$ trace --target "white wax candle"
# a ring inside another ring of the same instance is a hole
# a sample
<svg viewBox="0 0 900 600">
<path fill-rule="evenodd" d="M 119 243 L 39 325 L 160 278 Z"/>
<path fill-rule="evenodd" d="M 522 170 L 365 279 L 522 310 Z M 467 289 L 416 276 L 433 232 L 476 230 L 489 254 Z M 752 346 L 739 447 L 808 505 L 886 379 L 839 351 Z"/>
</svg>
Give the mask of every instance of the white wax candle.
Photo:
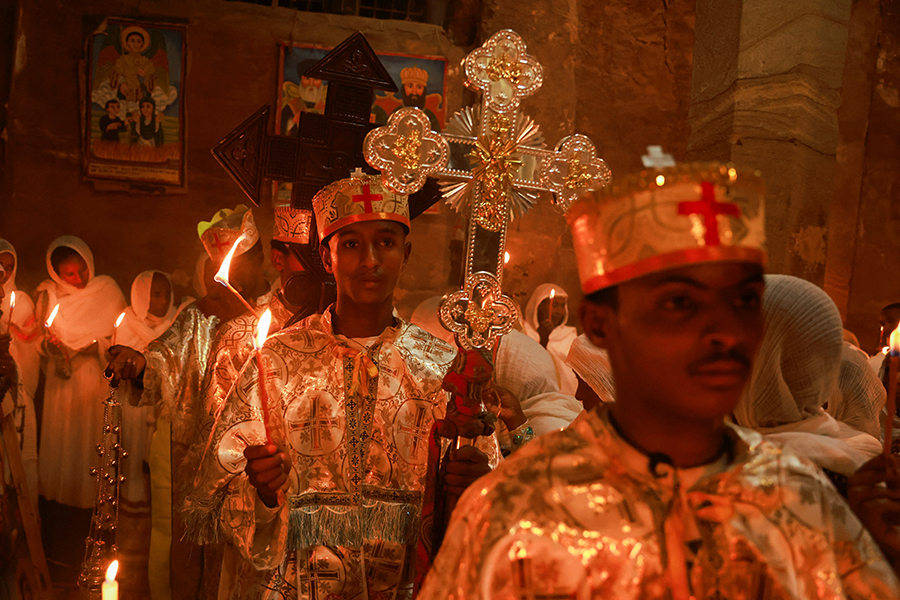
<svg viewBox="0 0 900 600">
<path fill-rule="evenodd" d="M 114 560 L 110 565 L 106 573 L 106 578 L 102 585 L 101 591 L 102 593 L 102 600 L 118 600 L 118 583 L 115 578 L 118 570 L 118 561 Z"/>
</svg>

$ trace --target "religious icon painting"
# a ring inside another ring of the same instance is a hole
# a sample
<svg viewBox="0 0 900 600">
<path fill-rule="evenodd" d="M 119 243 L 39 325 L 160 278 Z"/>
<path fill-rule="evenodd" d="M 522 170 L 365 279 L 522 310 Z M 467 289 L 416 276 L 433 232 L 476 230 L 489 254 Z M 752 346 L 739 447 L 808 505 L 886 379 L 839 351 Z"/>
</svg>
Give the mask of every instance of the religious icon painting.
<svg viewBox="0 0 900 600">
<path fill-rule="evenodd" d="M 433 129 L 440 132 L 444 128 L 447 110 L 446 103 L 446 59 L 442 57 L 384 53 L 376 54 L 396 84 L 399 91 L 395 93 L 376 90 L 370 118 L 371 123 L 385 124 L 392 113 L 406 106 L 417 106 L 425 112 Z M 276 119 L 276 133 L 283 135 L 296 135 L 301 112 L 325 113 L 327 81 L 304 77 L 305 73 L 332 49 L 317 46 L 297 44 L 281 44 L 279 48 L 279 83 Z M 291 183 L 275 183 L 275 205 L 291 204 Z M 425 213 L 436 213 L 440 210 L 436 204 Z"/>
<path fill-rule="evenodd" d="M 93 180 L 109 180 L 169 186 L 185 186 L 185 126 L 184 93 L 186 28 L 178 25 L 110 19 L 105 20 L 105 27 L 92 34 L 87 43 L 87 58 L 88 71 L 84 120 L 84 160 L 86 177 Z"/>
</svg>

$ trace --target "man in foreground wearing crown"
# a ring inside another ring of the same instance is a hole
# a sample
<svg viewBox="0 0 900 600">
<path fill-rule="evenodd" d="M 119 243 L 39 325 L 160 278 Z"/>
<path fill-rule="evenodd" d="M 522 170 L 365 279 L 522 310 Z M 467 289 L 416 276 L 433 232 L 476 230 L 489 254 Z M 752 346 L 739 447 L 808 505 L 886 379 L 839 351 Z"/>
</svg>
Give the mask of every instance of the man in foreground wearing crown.
<svg viewBox="0 0 900 600">
<path fill-rule="evenodd" d="M 608 351 L 616 386 L 616 402 L 582 414 L 568 429 L 536 439 L 463 495 L 419 598 L 599 598 L 742 599 L 898 598 L 900 584 L 866 531 L 818 468 L 763 440 L 759 434 L 724 422 L 739 401 L 763 333 L 762 307 L 764 251 L 763 188 L 757 175 L 715 165 L 684 165 L 624 179 L 610 189 L 585 195 L 568 215 L 584 294 L 579 316 L 590 342 Z"/>
<path fill-rule="evenodd" d="M 407 198 L 384 189 L 377 177 L 357 175 L 325 187 L 313 198 L 324 266 L 337 280 L 337 301 L 324 314 L 311 316 L 269 338 L 261 353 L 264 372 L 260 378 L 256 360 L 250 362 L 219 414 L 187 509 L 206 513 L 205 533 L 212 538 L 220 532 L 238 549 L 245 562 L 230 591 L 230 598 L 291 598 L 402 599 L 411 598 L 415 548 L 428 461 L 428 438 L 434 419 L 443 413 L 446 397 L 441 388 L 442 378 L 455 354 L 453 347 L 395 316 L 392 294 L 411 250 L 406 238 L 409 225 Z M 489 458 L 472 446 L 463 446 L 448 464 L 444 488 L 453 496 L 488 470 Z M 268 410 L 263 411 L 259 380 L 263 381 Z M 499 451 L 494 438 L 488 438 L 494 460 Z"/>
<path fill-rule="evenodd" d="M 227 288 L 216 286 L 204 297 L 185 308 L 167 331 L 149 345 L 145 354 L 123 346 L 114 346 L 109 350 L 112 360 L 106 371 L 115 378 L 130 382 L 131 401 L 154 406 L 158 415 L 158 431 L 170 430 L 169 455 L 158 462 L 152 460 L 151 470 L 171 471 L 171 521 L 153 519 L 151 535 L 151 581 L 166 598 L 215 598 L 218 585 L 218 566 L 215 559 L 204 564 L 203 549 L 184 541 L 184 523 L 181 514 L 185 493 L 193 478 L 181 468 L 189 448 L 195 441 L 204 404 L 200 390 L 211 344 L 219 324 L 238 316 L 244 309 L 243 305 Z M 267 285 L 262 272 L 263 254 L 252 212 L 241 204 L 235 210 L 225 209 L 218 211 L 211 222 L 201 222 L 198 226 L 199 236 L 211 259 L 210 265 L 216 269 L 239 238 L 243 236 L 233 256 L 230 272 L 230 283 L 250 302 L 266 291 Z M 155 493 L 152 502 L 160 504 Z M 202 569 L 207 574 L 201 578 Z"/>
</svg>

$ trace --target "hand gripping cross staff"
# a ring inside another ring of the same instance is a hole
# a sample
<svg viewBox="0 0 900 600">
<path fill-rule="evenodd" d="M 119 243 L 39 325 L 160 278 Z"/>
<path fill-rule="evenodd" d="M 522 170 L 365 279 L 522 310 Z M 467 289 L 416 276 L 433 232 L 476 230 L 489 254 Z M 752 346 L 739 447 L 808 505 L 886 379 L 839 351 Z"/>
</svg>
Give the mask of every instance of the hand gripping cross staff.
<svg viewBox="0 0 900 600">
<path fill-rule="evenodd" d="M 409 194 L 420 190 L 428 177 L 439 177 L 444 198 L 460 212 L 467 211 L 469 217 L 464 288 L 444 297 L 439 312 L 443 326 L 454 333 L 461 352 L 443 387 L 452 393 L 445 421 L 436 423 L 433 436 L 473 438 L 493 432 L 480 396 L 492 377 L 492 352 L 500 336 L 510 331 L 517 319 L 516 305 L 501 290 L 507 228 L 512 217 L 521 215 L 532 206 L 539 192 L 553 192 L 554 203 L 564 212 L 580 192 L 608 184 L 611 173 L 588 137 L 576 134 L 563 139 L 554 150 L 545 150 L 538 126 L 519 110 L 520 101 L 539 90 L 543 77 L 541 65 L 528 53 L 520 36 L 511 30 L 499 31 L 464 59 L 465 85 L 482 93 L 481 105 L 464 109 L 453 116 L 444 135 L 431 130 L 428 117 L 418 108 L 404 108 L 394 113 L 386 125 L 368 133 L 363 150 L 368 164 L 382 171 L 383 184 L 399 193 Z M 434 532 L 442 532 L 441 493 L 434 491 Z M 425 552 L 433 557 L 439 546 L 439 535 L 425 542 Z M 436 473 L 438 468 L 430 458 L 429 470 Z M 426 505 L 422 521 L 428 520 Z M 441 479 L 434 477 L 435 490 Z"/>
</svg>

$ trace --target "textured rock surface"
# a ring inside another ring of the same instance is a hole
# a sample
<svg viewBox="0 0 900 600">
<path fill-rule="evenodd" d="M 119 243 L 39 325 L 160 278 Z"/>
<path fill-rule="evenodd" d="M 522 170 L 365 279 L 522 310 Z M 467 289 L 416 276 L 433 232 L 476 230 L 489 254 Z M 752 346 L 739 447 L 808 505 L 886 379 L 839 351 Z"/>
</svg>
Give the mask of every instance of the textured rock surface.
<svg viewBox="0 0 900 600">
<path fill-rule="evenodd" d="M 697 5 L 697 20 L 690 116 L 691 133 L 688 157 L 700 160 L 727 160 L 761 170 L 767 184 L 767 229 L 770 270 L 804 277 L 821 285 L 824 279 L 829 201 L 833 196 L 838 134 L 837 110 L 840 105 L 851 4 L 850 0 L 734 3 L 717 0 L 701 0 Z"/>
</svg>

